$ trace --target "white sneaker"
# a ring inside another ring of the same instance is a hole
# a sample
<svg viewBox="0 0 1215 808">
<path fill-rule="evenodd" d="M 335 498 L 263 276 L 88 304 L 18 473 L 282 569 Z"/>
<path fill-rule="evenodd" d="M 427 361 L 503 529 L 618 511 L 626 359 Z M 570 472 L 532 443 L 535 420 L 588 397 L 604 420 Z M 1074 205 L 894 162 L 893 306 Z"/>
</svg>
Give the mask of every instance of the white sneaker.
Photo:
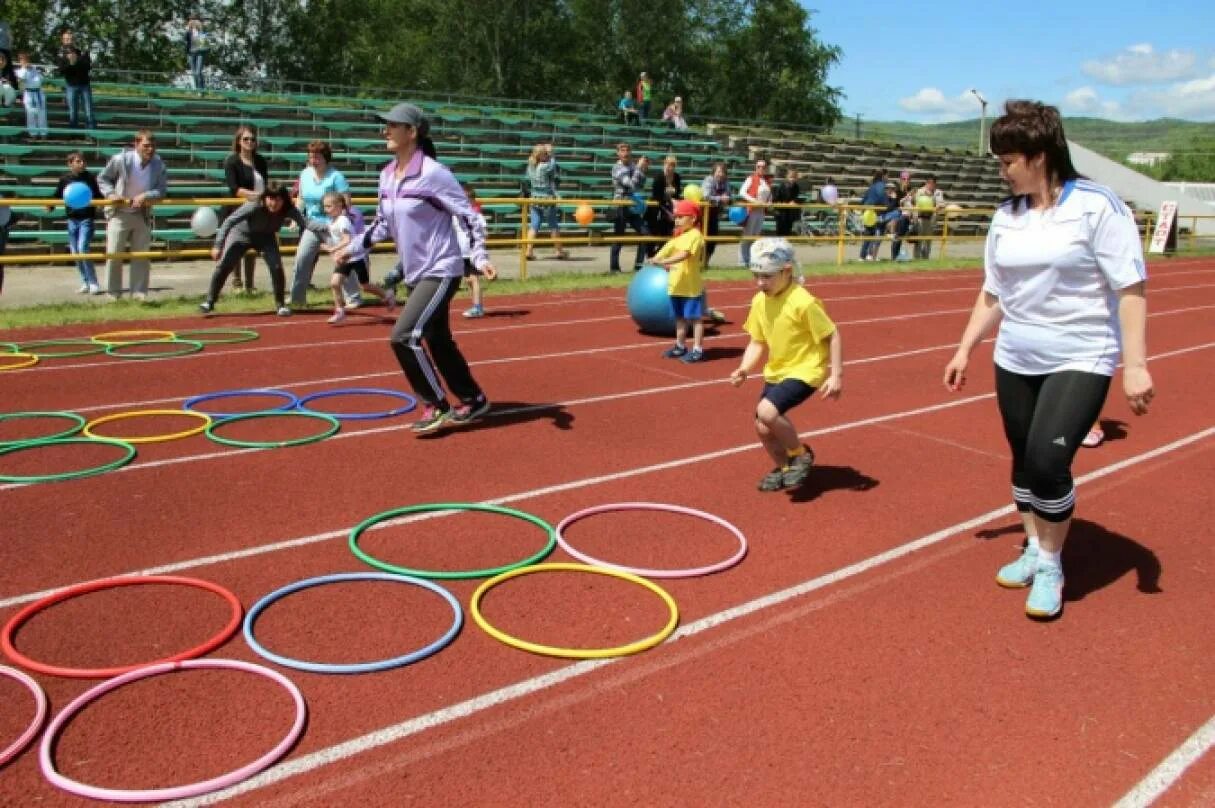
<svg viewBox="0 0 1215 808">
<path fill-rule="evenodd" d="M 284 305 L 279 307 L 276 312 L 277 316 L 282 317 L 288 317 L 292 315 L 292 311 L 289 307 Z"/>
<path fill-rule="evenodd" d="M 134 292 L 130 295 L 132 299 L 138 302 L 143 302 L 147 300 L 147 294 L 143 292 Z"/>
<path fill-rule="evenodd" d="M 334 314 L 326 321 L 331 324 L 336 324 L 340 323 L 346 319 L 346 312 L 342 309 L 335 309 Z"/>
<path fill-rule="evenodd" d="M 90 288 L 89 284 L 85 283 L 80 286 L 77 290 L 77 294 L 86 294 L 90 292 Z"/>
<path fill-rule="evenodd" d="M 101 294 L 102 290 L 100 289 L 99 285 L 95 283 L 87 284 L 88 293 L 91 295 L 97 295 Z"/>
</svg>

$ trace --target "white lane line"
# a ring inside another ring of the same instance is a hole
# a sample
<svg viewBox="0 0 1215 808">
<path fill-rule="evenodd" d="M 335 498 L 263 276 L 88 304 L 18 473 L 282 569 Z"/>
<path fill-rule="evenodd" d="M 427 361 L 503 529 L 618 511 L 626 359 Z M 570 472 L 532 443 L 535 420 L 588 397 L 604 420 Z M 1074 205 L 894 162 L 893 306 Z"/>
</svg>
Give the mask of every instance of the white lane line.
<svg viewBox="0 0 1215 808">
<path fill-rule="evenodd" d="M 1197 730 L 1116 803 L 1113 808 L 1146 808 L 1152 804 L 1181 778 L 1185 771 L 1204 756 L 1215 744 L 1215 716 L 1213 716 Z"/>
<path fill-rule="evenodd" d="M 481 695 L 304 755 L 272 768 L 242 783 L 200 798 L 169 803 L 181 807 L 210 805 L 235 796 L 260 789 L 395 742 L 551 688 L 627 658 L 576 662 L 542 675 L 523 680 Z M 1014 512 L 1013 505 L 1006 505 L 905 543 L 886 551 L 798 584 L 734 606 L 680 627 L 665 644 L 697 635 L 764 610 L 775 607 L 897 560 Z M 1183 448 L 1215 434 L 1214 426 L 1084 475 L 1074 482 L 1081 485 Z"/>
</svg>

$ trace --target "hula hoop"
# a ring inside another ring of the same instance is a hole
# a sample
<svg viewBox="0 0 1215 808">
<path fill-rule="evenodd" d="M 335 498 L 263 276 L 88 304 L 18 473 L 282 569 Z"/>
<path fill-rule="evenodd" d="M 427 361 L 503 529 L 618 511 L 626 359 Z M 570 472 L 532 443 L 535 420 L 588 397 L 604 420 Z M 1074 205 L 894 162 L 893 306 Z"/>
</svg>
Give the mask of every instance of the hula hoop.
<svg viewBox="0 0 1215 808">
<path fill-rule="evenodd" d="M 287 753 L 303 731 L 307 710 L 302 694 L 292 682 L 280 673 L 253 663 L 221 658 L 162 663 L 140 668 L 97 685 L 70 702 L 50 723 L 40 745 L 39 761 L 44 776 L 55 786 L 69 793 L 93 799 L 123 802 L 157 802 L 198 796 L 236 784 L 263 770 Z M 57 736 L 68 722 L 88 704 L 107 693 L 132 682 L 175 671 L 196 669 L 226 669 L 253 673 L 276 682 L 287 691 L 295 705 L 296 717 L 286 736 L 270 751 L 248 764 L 229 773 L 207 780 L 185 785 L 156 789 L 132 790 L 104 788 L 75 781 L 57 771 L 52 753 Z"/>
<path fill-rule="evenodd" d="M 18 352 L 19 348 L 17 344 L 13 343 L 5 342 L 0 342 L 0 351 L 14 352 Z"/>
<path fill-rule="evenodd" d="M 17 351 L 28 353 L 43 358 L 70 358 L 87 356 L 99 354 L 104 352 L 105 346 L 93 342 L 87 339 L 48 339 L 21 343 L 17 344 Z M 82 350 L 58 352 L 39 351 L 40 348 L 55 346 L 81 346 Z"/>
<path fill-rule="evenodd" d="M 176 338 L 202 342 L 204 345 L 219 344 L 233 344 L 253 341 L 259 339 L 259 333 L 250 329 L 230 328 L 214 328 L 210 329 L 197 329 L 183 330 L 175 332 Z"/>
<path fill-rule="evenodd" d="M 13 351 L 6 354 L 0 355 L 4 359 L 10 359 L 15 358 L 19 360 L 15 363 L 11 364 L 0 365 L 0 372 L 27 368 L 39 363 L 39 357 L 35 355 L 19 351 Z"/>
<path fill-rule="evenodd" d="M 13 743 L 0 751 L 0 767 L 16 756 L 33 740 L 45 719 L 48 708 L 48 702 L 44 692 L 37 682 L 26 674 L 11 667 L 0 665 L 0 675 L 16 680 L 30 691 L 35 701 L 35 715 L 32 721 Z"/>
<path fill-rule="evenodd" d="M 622 656 L 638 653 L 658 645 L 674 631 L 679 618 L 677 605 L 671 596 L 656 584 L 633 574 L 608 568 L 566 563 L 548 563 L 527 567 L 523 567 L 505 572 L 482 583 L 472 596 L 469 609 L 475 622 L 490 636 L 509 646 L 542 655 L 573 659 L 597 659 Z M 480 602 L 486 592 L 495 586 L 517 576 L 548 571 L 576 571 L 613 577 L 635 583 L 657 594 L 667 606 L 670 612 L 670 617 L 666 625 L 656 634 L 636 642 L 612 648 L 600 648 L 580 649 L 548 646 L 526 641 L 505 633 L 491 625 L 481 613 Z"/>
<path fill-rule="evenodd" d="M 91 341 L 100 344 L 109 346 L 154 341 L 159 342 L 172 341 L 175 337 L 175 332 L 164 330 L 124 330 L 107 332 L 89 337 Z"/>
<path fill-rule="evenodd" d="M 177 439 L 181 439 L 202 433 L 212 422 L 211 416 L 201 413 L 184 410 L 154 409 L 118 413 L 95 419 L 83 427 L 82 434 L 91 437 L 117 439 L 129 444 L 139 444 L 165 442 Z M 125 419 L 150 416 L 186 416 L 203 420 L 202 424 L 180 432 L 142 437 L 114 437 L 94 434 L 93 429 L 102 424 Z"/>
<path fill-rule="evenodd" d="M 183 405 L 183 409 L 196 411 L 209 415 L 213 418 L 218 419 L 230 418 L 243 413 L 211 412 L 199 409 L 197 405 L 214 400 L 246 396 L 275 396 L 287 399 L 287 403 L 276 407 L 260 410 L 260 412 L 280 412 L 294 409 L 299 404 L 299 397 L 285 390 L 252 388 L 211 393 L 196 396 L 186 399 Z"/>
<path fill-rule="evenodd" d="M 204 343 L 194 340 L 184 340 L 175 338 L 170 340 L 146 340 L 112 344 L 107 344 L 104 350 L 105 354 L 121 359 L 132 360 L 150 360 L 177 357 L 197 353 L 204 349 Z M 124 348 L 146 345 L 179 345 L 184 347 L 153 353 L 121 353 Z"/>
<path fill-rule="evenodd" d="M 340 420 L 369 420 L 386 418 L 398 416 L 412 411 L 417 405 L 417 399 L 413 396 L 403 392 L 389 389 L 369 388 L 347 388 L 320 392 L 309 395 L 300 399 L 297 405 L 297 410 L 309 412 L 316 412 L 329 415 Z M 382 412 L 362 413 L 349 413 L 325 412 L 308 408 L 307 403 L 320 399 L 348 395 L 382 395 L 397 398 L 407 403 L 404 406 Z"/>
<path fill-rule="evenodd" d="M 220 444 L 244 448 L 279 448 L 302 445 L 318 442 L 338 432 L 340 428 L 340 422 L 334 417 L 318 413 L 294 411 L 276 411 L 278 410 L 247 413 L 226 417 L 208 424 L 204 430 L 207 437 Z M 269 417 L 282 417 L 311 418 L 324 421 L 329 425 L 325 430 L 313 435 L 282 441 L 249 441 L 227 438 L 217 435 L 214 431 L 217 427 L 229 425 L 236 422 Z"/>
<path fill-rule="evenodd" d="M 71 436 L 59 438 L 32 440 L 0 447 L 0 456 L 22 451 L 46 446 L 73 443 L 93 445 L 99 443 L 116 446 L 125 450 L 127 454 L 115 461 L 84 469 L 57 474 L 21 476 L 0 474 L 0 482 L 17 483 L 34 483 L 62 481 L 100 474 L 124 466 L 136 456 L 136 448 L 129 443 L 121 440 Z"/>
<path fill-rule="evenodd" d="M 435 654 L 454 640 L 463 625 L 463 614 L 459 603 L 453 595 L 433 582 L 417 578 L 383 573 L 368 572 L 331 574 L 299 581 L 281 588 L 261 598 L 246 614 L 243 627 L 243 635 L 251 649 L 264 658 L 283 666 L 310 672 L 328 674 L 349 674 L 375 672 L 405 666 Z M 441 637 L 422 648 L 404 655 L 372 662 L 339 664 L 311 662 L 278 655 L 268 650 L 255 639 L 253 626 L 261 612 L 275 602 L 293 593 L 308 588 L 338 582 L 367 580 L 388 581 L 422 587 L 438 594 L 448 603 L 453 613 L 453 623 Z"/>
<path fill-rule="evenodd" d="M 558 543 L 568 554 L 585 563 L 629 573 L 648 578 L 672 579 L 702 576 L 725 570 L 739 563 L 747 553 L 748 543 L 743 533 L 731 523 L 710 513 L 691 508 L 669 504 L 638 502 L 621 502 L 590 507 L 568 516 L 558 524 L 555 530 Z M 739 541 L 738 551 L 723 561 L 706 566 L 682 569 L 653 569 L 637 568 L 601 560 L 573 548 L 564 537 L 564 532 L 572 523 L 600 512 L 639 510 L 659 511 L 691 516 L 711 522 L 724 528 Z"/>
<path fill-rule="evenodd" d="M 146 666 L 177 662 L 201 656 L 219 647 L 235 633 L 241 622 L 242 610 L 240 601 L 233 593 L 209 581 L 181 576 L 151 576 L 130 576 L 101 579 L 76 585 L 48 596 L 27 606 L 11 618 L 0 633 L 0 647 L 9 658 L 26 669 L 50 675 L 71 678 L 105 678 L 122 675 Z M 33 615 L 51 606 L 78 596 L 98 591 L 144 584 L 189 586 L 217 594 L 231 606 L 232 616 L 220 632 L 196 647 L 151 662 L 105 668 L 72 668 L 47 664 L 31 659 L 17 650 L 13 643 L 13 636 Z"/>
<path fill-rule="evenodd" d="M 552 526 L 537 516 L 513 509 L 486 504 L 464 503 L 431 503 L 397 508 L 374 515 L 355 526 L 352 530 L 349 539 L 349 546 L 354 555 L 372 567 L 391 573 L 422 578 L 449 580 L 489 577 L 537 563 L 551 553 L 557 544 L 556 535 Z M 540 551 L 522 560 L 494 568 L 453 571 L 420 570 L 397 566 L 371 556 L 359 546 L 358 542 L 361 535 L 372 526 L 404 514 L 450 510 L 465 511 L 477 511 L 509 516 L 529 522 L 543 529 L 548 535 L 548 541 Z"/>
<path fill-rule="evenodd" d="M 76 421 L 74 425 L 60 432 L 38 437 L 16 440 L 0 441 L 0 448 L 11 447 L 29 442 L 51 441 L 76 435 L 86 425 L 86 419 L 77 413 L 62 411 L 31 411 L 26 412 L 0 413 L 0 422 L 8 420 L 24 418 L 64 418 Z"/>
</svg>

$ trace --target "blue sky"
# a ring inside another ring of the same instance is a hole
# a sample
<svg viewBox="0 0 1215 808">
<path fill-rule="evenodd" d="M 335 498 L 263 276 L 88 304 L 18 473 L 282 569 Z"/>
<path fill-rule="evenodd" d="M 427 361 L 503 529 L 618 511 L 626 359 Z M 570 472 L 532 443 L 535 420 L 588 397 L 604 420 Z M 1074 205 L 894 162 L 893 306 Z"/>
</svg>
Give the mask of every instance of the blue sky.
<svg viewBox="0 0 1215 808">
<path fill-rule="evenodd" d="M 980 103 L 968 90 L 975 87 L 988 101 L 989 117 L 1008 98 L 1030 98 L 1058 105 L 1066 115 L 1083 115 L 1128 121 L 1172 117 L 1215 122 L 1215 0 L 1102 0 L 1028 0 L 1001 4 L 956 0 L 863 4 L 829 0 L 802 0 L 822 41 L 843 48 L 840 64 L 830 72 L 828 83 L 844 90 L 843 110 L 850 117 L 860 112 L 863 120 L 907 120 L 927 123 L 979 117 Z"/>
</svg>

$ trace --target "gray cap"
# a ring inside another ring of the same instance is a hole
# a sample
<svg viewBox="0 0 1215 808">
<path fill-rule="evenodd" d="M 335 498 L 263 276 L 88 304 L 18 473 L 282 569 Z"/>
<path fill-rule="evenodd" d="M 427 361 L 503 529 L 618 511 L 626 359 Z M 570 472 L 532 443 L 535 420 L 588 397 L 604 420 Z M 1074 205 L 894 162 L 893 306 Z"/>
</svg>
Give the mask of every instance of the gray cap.
<svg viewBox="0 0 1215 808">
<path fill-rule="evenodd" d="M 410 103 L 399 103 L 394 106 L 386 113 L 377 113 L 377 117 L 384 122 L 411 125 L 417 132 L 420 137 L 428 135 L 429 129 L 429 122 L 420 108 Z"/>
</svg>

